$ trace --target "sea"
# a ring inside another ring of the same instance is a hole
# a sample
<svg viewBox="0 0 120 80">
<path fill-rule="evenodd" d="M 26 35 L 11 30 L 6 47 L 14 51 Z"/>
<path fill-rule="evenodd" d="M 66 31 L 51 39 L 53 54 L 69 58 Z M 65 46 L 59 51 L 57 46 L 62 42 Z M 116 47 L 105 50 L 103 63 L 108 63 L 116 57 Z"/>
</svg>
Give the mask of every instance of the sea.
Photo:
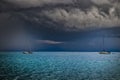
<svg viewBox="0 0 120 80">
<path fill-rule="evenodd" d="M 99 52 L 33 52 L 33 54 L 24 54 L 21 52 L 0 52 L 0 80 L 120 80 L 120 52 L 113 52 L 110 54 L 99 54 Z"/>
</svg>

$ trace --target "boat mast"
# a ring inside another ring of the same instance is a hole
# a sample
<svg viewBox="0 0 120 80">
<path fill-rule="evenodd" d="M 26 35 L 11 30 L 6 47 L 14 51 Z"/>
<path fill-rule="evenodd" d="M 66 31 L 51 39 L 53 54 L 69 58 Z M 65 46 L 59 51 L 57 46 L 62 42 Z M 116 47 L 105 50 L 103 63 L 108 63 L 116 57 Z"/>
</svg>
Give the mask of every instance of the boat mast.
<svg viewBox="0 0 120 80">
<path fill-rule="evenodd" d="M 26 40 L 27 46 L 27 50 L 25 50 L 30 52 L 31 51 L 30 44 L 29 40 Z"/>
<path fill-rule="evenodd" d="M 102 41 L 103 46 L 101 47 L 103 47 L 103 51 L 105 51 L 105 43 L 104 39 L 105 41 L 104 36 L 103 34 Z"/>
</svg>

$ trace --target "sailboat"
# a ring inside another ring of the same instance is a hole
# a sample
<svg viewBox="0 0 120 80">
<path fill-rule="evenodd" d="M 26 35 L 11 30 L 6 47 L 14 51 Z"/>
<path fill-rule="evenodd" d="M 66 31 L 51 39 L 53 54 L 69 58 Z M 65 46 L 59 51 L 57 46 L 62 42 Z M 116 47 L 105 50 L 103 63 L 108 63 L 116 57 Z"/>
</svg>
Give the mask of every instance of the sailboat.
<svg viewBox="0 0 120 80">
<path fill-rule="evenodd" d="M 98 53 L 101 54 L 111 54 L 111 52 L 107 51 L 106 51 L 104 47 L 105 47 L 105 38 L 104 40 L 105 37 L 103 35 L 102 40 L 102 47 L 104 49 L 100 52 Z"/>
<path fill-rule="evenodd" d="M 32 54 L 32 52 L 30 51 L 24 51 L 23 54 Z"/>
<path fill-rule="evenodd" d="M 32 54 L 31 48 L 30 45 L 28 45 L 28 51 L 27 50 L 23 52 L 23 54 Z M 29 43 L 28 43 L 29 44 Z"/>
</svg>

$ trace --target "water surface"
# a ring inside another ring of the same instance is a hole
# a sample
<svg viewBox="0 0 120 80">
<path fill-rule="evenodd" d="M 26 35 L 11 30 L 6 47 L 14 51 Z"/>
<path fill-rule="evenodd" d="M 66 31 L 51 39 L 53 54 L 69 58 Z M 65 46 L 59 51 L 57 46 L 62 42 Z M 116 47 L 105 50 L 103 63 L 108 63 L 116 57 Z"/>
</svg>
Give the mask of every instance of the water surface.
<svg viewBox="0 0 120 80">
<path fill-rule="evenodd" d="M 32 54 L 22 54 L 22 52 L 0 52 L 0 80 L 120 80 L 120 53 L 115 52 L 109 55 L 105 55 L 99 54 L 96 52 L 35 52 Z"/>
</svg>

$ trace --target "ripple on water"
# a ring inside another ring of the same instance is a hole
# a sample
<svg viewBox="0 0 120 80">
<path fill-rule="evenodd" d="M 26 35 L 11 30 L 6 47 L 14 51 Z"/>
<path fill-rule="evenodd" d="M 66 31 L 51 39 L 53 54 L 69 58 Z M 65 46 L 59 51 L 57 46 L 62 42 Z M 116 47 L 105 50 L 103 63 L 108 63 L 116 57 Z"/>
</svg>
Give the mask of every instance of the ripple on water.
<svg viewBox="0 0 120 80">
<path fill-rule="evenodd" d="M 120 54 L 118 53 L 116 53 L 108 55 L 101 55 L 97 53 L 90 53 L 66 52 L 50 53 L 52 52 L 45 53 L 47 52 L 37 52 L 33 54 L 29 55 L 22 54 L 19 52 L 16 53 L 14 52 L 12 53 L 8 53 L 0 54 L 0 80 L 120 80 Z"/>
</svg>

